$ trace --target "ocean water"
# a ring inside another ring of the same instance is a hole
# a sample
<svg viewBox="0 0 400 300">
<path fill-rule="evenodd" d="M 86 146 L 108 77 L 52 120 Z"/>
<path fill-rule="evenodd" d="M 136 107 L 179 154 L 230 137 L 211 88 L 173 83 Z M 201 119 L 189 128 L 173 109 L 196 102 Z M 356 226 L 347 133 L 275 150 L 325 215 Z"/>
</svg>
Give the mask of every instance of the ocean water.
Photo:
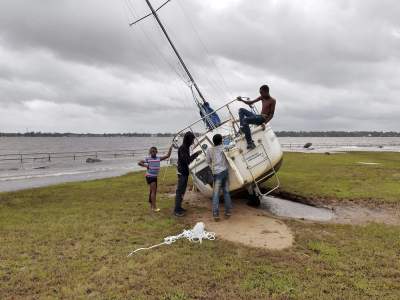
<svg viewBox="0 0 400 300">
<path fill-rule="evenodd" d="M 315 152 L 338 151 L 389 151 L 400 152 L 400 137 L 281 137 L 279 139 L 282 146 L 285 151 L 304 151 Z M 306 150 L 304 146 L 307 142 L 312 143 L 311 149 Z"/>
<path fill-rule="evenodd" d="M 50 185 L 65 182 L 89 180 L 117 176 L 141 169 L 136 163 L 147 156 L 149 147 L 156 146 L 160 149 L 160 155 L 167 151 L 172 139 L 155 137 L 148 138 L 136 137 L 0 137 L 0 191 L 9 191 Z M 85 163 L 88 158 L 102 160 L 95 163 Z"/>
<path fill-rule="evenodd" d="M 138 161 L 146 156 L 149 146 L 158 146 L 160 154 L 166 153 L 172 139 L 167 137 L 58 137 L 0 137 L 0 191 L 9 191 L 27 188 L 44 186 L 64 182 L 87 180 L 116 176 L 140 169 L 137 165 Z M 400 138 L 380 138 L 370 137 L 350 138 L 346 137 L 340 138 L 308 138 L 300 137 L 293 138 L 285 137 L 279 139 L 285 152 L 286 151 L 324 152 L 329 151 L 393 151 L 400 152 Z M 94 163 L 86 163 L 86 158 L 96 158 L 102 161 Z M 302 148 L 308 142 L 313 143 L 311 149 Z"/>
</svg>

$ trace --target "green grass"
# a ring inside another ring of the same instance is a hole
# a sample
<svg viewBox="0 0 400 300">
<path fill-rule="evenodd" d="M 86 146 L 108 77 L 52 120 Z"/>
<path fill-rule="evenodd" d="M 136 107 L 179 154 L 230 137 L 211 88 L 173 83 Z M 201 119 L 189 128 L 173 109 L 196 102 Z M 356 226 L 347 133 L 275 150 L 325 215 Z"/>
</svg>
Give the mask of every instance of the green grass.
<svg viewBox="0 0 400 300">
<path fill-rule="evenodd" d="M 400 227 L 377 224 L 362 226 L 319 224 L 296 221 L 285 221 L 295 235 L 295 243 L 292 248 L 280 251 L 272 251 L 250 248 L 218 239 L 197 244 L 181 241 L 127 258 L 127 254 L 134 248 L 159 243 L 165 236 L 178 233 L 194 225 L 188 218 L 177 219 L 170 215 L 174 200 L 164 193 L 172 190 L 175 182 L 174 170 L 170 169 L 165 181 L 160 183 L 160 193 L 157 198 L 162 212 L 156 215 L 150 213 L 147 201 L 147 188 L 142 173 L 133 173 L 117 178 L 86 182 L 65 184 L 44 188 L 0 194 L 0 299 L 244 299 L 400 299 Z M 297 162 L 296 155 L 301 156 L 303 163 L 309 161 L 334 167 L 340 158 L 346 161 L 339 163 L 344 171 L 346 165 L 353 169 L 352 161 L 366 155 L 361 161 L 374 157 L 374 161 L 389 161 L 393 165 L 396 157 L 391 154 L 378 155 L 356 154 L 336 156 L 308 156 L 300 154 L 287 154 L 281 176 L 284 187 L 294 186 L 290 192 L 296 192 L 301 185 L 312 185 L 313 195 L 318 196 L 316 183 L 307 183 L 307 178 L 317 178 L 317 170 Z M 313 172 L 308 175 L 300 174 L 302 166 Z M 382 199 L 387 202 L 393 194 L 388 193 Z M 330 195 L 331 190 L 326 186 L 324 196 Z M 368 198 L 377 199 L 378 194 L 371 193 Z M 320 179 L 328 175 L 320 169 Z M 361 198 L 365 193 L 361 191 L 354 197 Z M 298 184 L 295 178 L 301 178 L 303 184 Z M 393 176 L 390 170 L 387 177 Z"/>
<path fill-rule="evenodd" d="M 356 152 L 349 153 L 327 155 L 323 154 L 299 153 L 285 153 L 283 165 L 279 172 L 279 177 L 281 181 L 281 192 L 283 193 L 296 195 L 308 199 L 321 202 L 342 201 L 354 201 L 362 203 L 375 204 L 400 204 L 400 153 Z M 366 165 L 360 164 L 357 162 L 371 162 L 380 163 L 377 165 Z"/>
</svg>

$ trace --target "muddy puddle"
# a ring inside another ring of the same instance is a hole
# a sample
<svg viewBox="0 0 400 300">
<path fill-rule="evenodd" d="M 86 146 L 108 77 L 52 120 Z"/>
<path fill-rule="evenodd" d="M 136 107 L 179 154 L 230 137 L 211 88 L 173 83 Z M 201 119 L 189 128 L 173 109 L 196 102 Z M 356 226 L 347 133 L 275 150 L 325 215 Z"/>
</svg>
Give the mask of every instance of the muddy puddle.
<svg viewBox="0 0 400 300">
<path fill-rule="evenodd" d="M 261 208 L 266 210 L 276 216 L 290 218 L 301 219 L 313 221 L 330 221 L 335 218 L 335 214 L 332 210 L 324 208 L 320 208 L 304 204 L 283 199 L 275 197 L 264 196 L 261 201 Z"/>
<path fill-rule="evenodd" d="M 274 215 L 279 217 L 290 218 L 320 222 L 325 222 L 339 224 L 355 224 L 360 225 L 370 223 L 381 223 L 389 225 L 400 225 L 400 210 L 397 208 L 372 208 L 359 205 L 350 205 L 346 204 L 340 205 L 336 205 L 331 208 L 325 208 L 317 207 L 276 197 L 263 197 L 260 208 L 269 212 Z"/>
</svg>

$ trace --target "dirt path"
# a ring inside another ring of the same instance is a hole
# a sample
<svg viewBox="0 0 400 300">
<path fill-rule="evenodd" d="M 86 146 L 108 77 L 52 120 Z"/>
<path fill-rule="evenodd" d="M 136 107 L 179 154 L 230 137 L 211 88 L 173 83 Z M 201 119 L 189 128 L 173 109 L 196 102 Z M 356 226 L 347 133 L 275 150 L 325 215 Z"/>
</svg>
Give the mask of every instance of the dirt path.
<svg viewBox="0 0 400 300">
<path fill-rule="evenodd" d="M 261 248 L 278 250 L 291 247 L 294 238 L 288 226 L 282 221 L 267 215 L 267 213 L 261 210 L 249 207 L 243 203 L 236 202 L 231 216 L 228 220 L 222 216 L 219 222 L 214 221 L 211 214 L 211 201 L 203 198 L 200 194 L 190 192 L 185 197 L 185 202 L 193 206 L 205 208 L 199 212 L 193 213 L 188 216 L 193 219 L 193 222 L 204 222 L 208 231 L 212 231 L 216 233 L 217 237 L 226 240 L 243 244 L 248 246 Z M 223 214 L 223 206 L 221 209 L 221 217 Z"/>
<path fill-rule="evenodd" d="M 335 217 L 329 223 L 352 224 L 361 225 L 366 224 L 370 222 L 381 223 L 389 225 L 400 225 L 400 210 L 395 208 L 371 208 L 363 207 L 359 205 L 344 205 L 340 206 L 336 206 L 332 207 L 335 214 Z"/>
<path fill-rule="evenodd" d="M 321 207 L 310 205 L 303 202 L 292 201 L 276 197 L 270 197 L 266 196 L 261 202 L 261 209 L 265 209 L 270 212 L 275 216 L 279 216 L 283 218 L 291 218 L 318 222 L 340 224 L 348 224 L 363 225 L 371 222 L 387 224 L 388 225 L 400 225 L 400 207 L 388 206 L 375 207 L 363 206 L 360 204 L 339 203 Z"/>
</svg>

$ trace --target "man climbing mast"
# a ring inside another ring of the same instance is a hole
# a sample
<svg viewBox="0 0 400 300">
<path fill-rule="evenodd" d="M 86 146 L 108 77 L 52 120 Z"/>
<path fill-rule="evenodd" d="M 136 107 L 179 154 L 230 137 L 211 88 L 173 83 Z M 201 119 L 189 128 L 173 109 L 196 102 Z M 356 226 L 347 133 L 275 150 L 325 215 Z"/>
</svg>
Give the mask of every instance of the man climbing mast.
<svg viewBox="0 0 400 300">
<path fill-rule="evenodd" d="M 240 97 L 237 97 L 237 100 L 242 102 L 248 105 L 251 105 L 259 101 L 263 102 L 262 103 L 262 107 L 261 114 L 257 115 L 250 111 L 243 108 L 239 108 L 239 117 L 241 129 L 245 136 L 247 143 L 247 149 L 253 149 L 256 147 L 252 138 L 250 129 L 249 125 L 251 124 L 260 125 L 264 123 L 268 123 L 273 117 L 275 111 L 276 99 L 272 98 L 269 93 L 269 89 L 268 85 L 264 85 L 260 87 L 260 96 L 253 100 L 245 100 Z"/>
</svg>

